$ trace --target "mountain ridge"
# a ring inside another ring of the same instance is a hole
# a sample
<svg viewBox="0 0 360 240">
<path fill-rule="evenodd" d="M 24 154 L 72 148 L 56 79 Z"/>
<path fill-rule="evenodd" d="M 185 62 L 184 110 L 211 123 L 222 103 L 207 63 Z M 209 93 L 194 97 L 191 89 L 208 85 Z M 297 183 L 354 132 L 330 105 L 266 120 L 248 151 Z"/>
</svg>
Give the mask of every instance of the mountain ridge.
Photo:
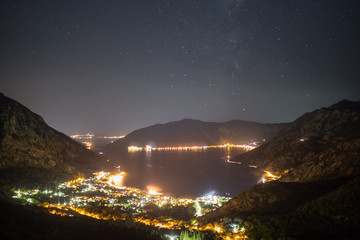
<svg viewBox="0 0 360 240">
<path fill-rule="evenodd" d="M 303 181 L 322 180 L 318 176 L 324 176 L 328 175 L 330 179 L 331 175 L 338 176 L 346 176 L 360 173 L 360 164 L 358 160 L 360 156 L 357 149 L 360 149 L 360 102 L 353 102 L 344 100 L 329 107 L 319 109 L 309 113 L 304 114 L 279 132 L 277 136 L 271 139 L 257 149 L 234 157 L 231 161 L 237 161 L 247 165 L 256 165 L 260 171 L 267 170 L 273 172 L 277 175 L 282 175 L 285 170 L 289 172 L 283 176 L 282 180 L 293 181 L 290 176 L 295 174 L 293 169 L 302 166 L 307 169 L 298 174 L 296 181 Z M 309 171 L 311 163 L 313 169 Z M 302 168 L 300 168 L 294 171 L 298 171 Z"/>
<path fill-rule="evenodd" d="M 74 141 L 69 137 L 64 134 L 59 132 L 47 125 L 43 118 L 30 110 L 18 102 L 7 97 L 3 94 L 0 94 L 0 168 L 2 172 L 10 170 L 25 168 L 30 169 L 46 170 L 58 175 L 66 176 L 82 174 L 87 174 L 96 169 L 103 167 L 106 163 L 102 158 L 93 152 L 88 150 L 80 144 Z"/>
<path fill-rule="evenodd" d="M 278 131 L 284 127 L 288 123 L 272 124 L 267 124 L 238 120 L 233 120 L 226 122 L 219 123 L 217 122 L 207 122 L 191 119 L 181 119 L 183 120 L 170 122 L 163 124 L 157 124 L 136 130 L 127 135 L 123 138 L 118 140 L 111 144 L 109 144 L 103 148 L 106 151 L 127 150 L 127 147 L 132 145 L 142 147 L 149 145 L 157 147 L 182 146 L 191 146 L 216 145 L 229 143 L 238 144 L 245 144 L 251 142 L 260 141 L 264 139 L 275 135 Z"/>
<path fill-rule="evenodd" d="M 228 219 L 238 218 L 242 221 L 250 238 L 257 239 L 321 239 L 325 238 L 340 239 L 360 239 L 360 207 L 358 203 L 360 199 L 360 102 L 352 102 L 345 99 L 335 104 L 304 114 L 283 129 L 274 137 L 256 149 L 236 156 L 231 160 L 240 162 L 244 165 L 256 165 L 259 176 L 266 176 L 263 171 L 269 171 L 277 176 L 277 180 L 258 184 L 239 194 L 217 210 L 208 214 L 201 218 L 202 223 L 216 222 L 221 223 Z"/>
</svg>

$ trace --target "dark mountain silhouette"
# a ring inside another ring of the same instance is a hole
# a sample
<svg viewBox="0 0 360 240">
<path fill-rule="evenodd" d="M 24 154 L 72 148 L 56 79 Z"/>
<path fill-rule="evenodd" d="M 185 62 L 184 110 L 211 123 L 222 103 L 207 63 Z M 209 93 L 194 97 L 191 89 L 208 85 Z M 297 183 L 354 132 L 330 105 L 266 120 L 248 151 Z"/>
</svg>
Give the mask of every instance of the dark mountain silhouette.
<svg viewBox="0 0 360 240">
<path fill-rule="evenodd" d="M 247 165 L 256 165 L 261 170 L 267 170 L 281 175 L 285 170 L 291 170 L 282 177 L 282 181 L 309 181 L 330 179 L 341 176 L 348 176 L 360 174 L 360 102 L 353 102 L 344 100 L 327 108 L 323 108 L 303 115 L 285 128 L 275 137 L 255 150 L 238 156 L 233 159 Z"/>
<path fill-rule="evenodd" d="M 32 206 L 25 206 L 7 202 L 0 199 L 0 209 L 1 213 L 0 222 L 1 229 L 0 236 L 1 240 L 19 240 L 24 239 L 35 240 L 61 239 L 92 240 L 108 239 L 145 240 L 158 240 L 163 239 L 160 233 L 152 228 L 142 226 L 136 223 L 126 222 L 105 221 L 83 216 L 77 216 L 72 218 L 59 216 L 50 214 L 38 207 Z"/>
<path fill-rule="evenodd" d="M 284 239 L 290 237 L 296 239 L 359 239 L 360 233 L 360 205 L 360 163 L 360 102 L 353 102 L 344 100 L 336 104 L 305 114 L 279 132 L 277 136 L 253 151 L 242 154 L 232 159 L 247 165 L 257 165 L 260 174 L 265 169 L 281 176 L 278 180 L 263 184 L 261 183 L 240 194 L 231 200 L 218 210 L 209 214 L 202 218 L 202 222 L 220 222 L 226 219 L 239 218 L 244 221 L 249 235 L 256 239 Z"/>
<path fill-rule="evenodd" d="M 147 145 L 158 147 L 175 146 L 193 146 L 214 145 L 230 143 L 237 144 L 243 144 L 257 141 L 261 141 L 265 138 L 269 138 L 273 136 L 287 124 L 266 124 L 235 120 L 223 123 L 207 122 L 197 120 L 185 119 L 184 120 L 171 122 L 164 124 L 158 124 L 134 131 L 123 138 L 115 142 L 104 147 L 105 150 L 112 151 L 122 151 L 127 149 L 127 147 L 132 145 L 137 146 L 144 147 Z"/>
<path fill-rule="evenodd" d="M 9 175 L 30 175 L 32 174 L 42 176 L 56 175 L 69 176 L 89 173 L 105 166 L 105 161 L 93 152 L 88 150 L 84 147 L 67 136 L 59 132 L 48 126 L 40 116 L 34 113 L 19 103 L 1 94 L 0 95 L 0 171 L 3 173 L 12 173 Z"/>
</svg>

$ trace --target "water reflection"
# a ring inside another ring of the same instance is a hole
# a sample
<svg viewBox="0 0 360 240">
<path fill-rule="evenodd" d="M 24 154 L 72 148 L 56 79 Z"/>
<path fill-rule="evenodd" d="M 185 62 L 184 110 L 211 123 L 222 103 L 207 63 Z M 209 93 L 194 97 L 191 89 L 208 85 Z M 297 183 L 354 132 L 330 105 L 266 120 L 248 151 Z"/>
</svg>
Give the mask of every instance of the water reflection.
<svg viewBox="0 0 360 240">
<path fill-rule="evenodd" d="M 162 189 L 164 193 L 176 196 L 189 197 L 201 196 L 211 191 L 215 191 L 219 194 L 224 195 L 227 193 L 233 196 L 255 184 L 259 179 L 249 174 L 249 169 L 241 167 L 240 165 L 228 163 L 227 160 L 243 151 L 239 149 L 225 149 L 204 149 L 196 151 L 145 151 L 124 153 L 120 155 L 110 157 L 116 164 L 120 164 L 123 171 L 128 173 L 124 180 L 125 185 L 144 189 L 148 186 L 156 186 Z"/>
</svg>

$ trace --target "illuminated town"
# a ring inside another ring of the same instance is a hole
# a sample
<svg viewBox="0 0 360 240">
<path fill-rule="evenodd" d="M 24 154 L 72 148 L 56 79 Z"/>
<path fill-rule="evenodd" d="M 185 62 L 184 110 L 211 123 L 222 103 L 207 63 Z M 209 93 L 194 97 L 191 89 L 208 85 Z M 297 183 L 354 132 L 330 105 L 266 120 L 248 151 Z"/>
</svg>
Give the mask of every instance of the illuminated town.
<svg viewBox="0 0 360 240">
<path fill-rule="evenodd" d="M 148 151 L 185 151 L 190 150 L 188 151 L 199 150 L 204 150 L 214 148 L 240 148 L 246 150 L 244 151 L 249 151 L 254 149 L 257 147 L 256 143 L 248 144 L 238 145 L 227 143 L 228 144 L 220 145 L 200 146 L 192 146 L 162 147 L 153 147 L 149 145 L 146 145 L 146 147 L 130 146 L 128 147 L 128 151 L 130 152 L 143 151 L 143 150 Z"/>
<path fill-rule="evenodd" d="M 199 224 L 197 218 L 221 206 L 231 198 L 219 196 L 211 194 L 193 199 L 187 198 L 179 198 L 162 195 L 155 186 L 149 186 L 146 191 L 135 188 L 123 186 L 123 180 L 127 173 L 119 171 L 115 173 L 103 172 L 95 172 L 92 177 L 87 179 L 81 178 L 71 181 L 61 183 L 52 188 L 27 190 L 23 189 L 13 189 L 13 198 L 18 200 L 23 204 L 30 204 L 45 208 L 49 213 L 59 215 L 65 217 L 75 217 L 81 215 L 103 220 L 112 220 L 116 221 L 129 220 L 162 229 L 197 231 L 211 231 L 218 237 L 225 239 L 247 239 L 245 227 L 240 219 L 228 219 L 221 223 L 203 225 Z M 171 236 L 170 239 L 178 239 L 179 236 Z"/>
</svg>

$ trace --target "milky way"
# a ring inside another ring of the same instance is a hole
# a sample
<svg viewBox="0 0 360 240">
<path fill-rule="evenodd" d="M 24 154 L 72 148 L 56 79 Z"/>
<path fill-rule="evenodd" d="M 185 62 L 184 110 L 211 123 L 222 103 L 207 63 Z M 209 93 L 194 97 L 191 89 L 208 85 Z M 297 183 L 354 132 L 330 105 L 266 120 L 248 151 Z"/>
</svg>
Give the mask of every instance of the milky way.
<svg viewBox="0 0 360 240">
<path fill-rule="evenodd" d="M 359 65 L 360 60 L 359 1 L 296 1 L 239 0 L 97 1 L 9 1 L 0 2 L 1 19 L 0 56 L 0 89 L 4 94 L 17 100 L 44 117 L 51 126 L 68 134 L 76 133 L 123 134 L 140 127 L 186 118 L 192 118 L 207 121 L 225 121 L 236 119 L 264 122 L 285 122 L 293 120 L 305 112 L 330 105 L 342 99 L 360 100 Z"/>
</svg>

